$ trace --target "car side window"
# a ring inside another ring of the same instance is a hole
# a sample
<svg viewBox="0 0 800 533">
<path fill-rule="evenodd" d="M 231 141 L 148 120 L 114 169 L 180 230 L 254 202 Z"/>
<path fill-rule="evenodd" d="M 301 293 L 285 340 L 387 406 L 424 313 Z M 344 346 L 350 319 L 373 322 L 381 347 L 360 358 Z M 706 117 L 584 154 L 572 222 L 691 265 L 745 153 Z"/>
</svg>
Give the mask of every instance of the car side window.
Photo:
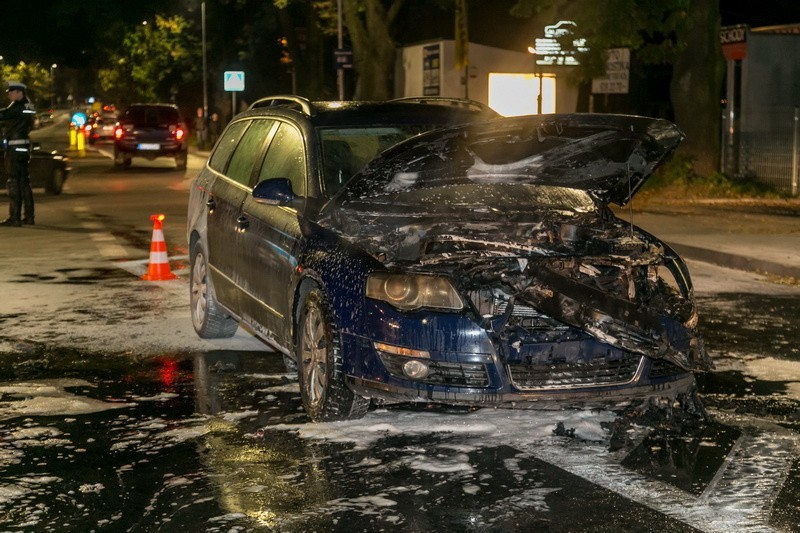
<svg viewBox="0 0 800 533">
<path fill-rule="evenodd" d="M 209 166 L 214 170 L 218 172 L 224 173 L 227 164 L 230 157 L 237 145 L 246 127 L 250 124 L 249 121 L 239 121 L 231 124 L 223 133 L 209 161 Z"/>
<path fill-rule="evenodd" d="M 263 153 L 262 147 L 274 123 L 272 120 L 259 119 L 251 121 L 252 123 L 243 134 L 241 139 L 234 150 L 227 167 L 225 174 L 231 179 L 243 185 L 249 185 L 251 180 L 252 173 Z"/>
<path fill-rule="evenodd" d="M 276 178 L 285 178 L 290 181 L 295 195 L 306 196 L 306 162 L 304 142 L 301 133 L 293 126 L 283 123 L 279 127 L 273 139 L 268 146 L 266 155 L 258 176 L 258 182 Z"/>
</svg>

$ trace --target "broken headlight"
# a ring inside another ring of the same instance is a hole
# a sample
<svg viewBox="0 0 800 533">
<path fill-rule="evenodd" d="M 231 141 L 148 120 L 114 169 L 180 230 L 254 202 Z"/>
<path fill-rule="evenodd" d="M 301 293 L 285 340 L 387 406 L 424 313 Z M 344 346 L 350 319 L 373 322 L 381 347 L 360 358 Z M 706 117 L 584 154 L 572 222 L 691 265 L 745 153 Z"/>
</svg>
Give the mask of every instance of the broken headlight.
<svg viewBox="0 0 800 533">
<path fill-rule="evenodd" d="M 424 307 L 457 310 L 464 308 L 464 303 L 452 284 L 447 278 L 439 276 L 412 274 L 400 274 L 384 272 L 371 273 L 367 280 L 366 293 L 367 297 L 387 302 L 398 309 L 411 310 Z"/>
</svg>

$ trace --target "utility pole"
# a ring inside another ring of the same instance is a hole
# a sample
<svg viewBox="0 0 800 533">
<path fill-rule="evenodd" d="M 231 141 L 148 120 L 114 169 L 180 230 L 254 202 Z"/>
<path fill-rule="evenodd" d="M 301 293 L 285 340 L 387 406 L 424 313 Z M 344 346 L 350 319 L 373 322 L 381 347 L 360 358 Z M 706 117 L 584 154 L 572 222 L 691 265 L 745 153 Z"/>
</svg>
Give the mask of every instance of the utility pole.
<svg viewBox="0 0 800 533">
<path fill-rule="evenodd" d="M 208 116 L 208 105 L 207 82 L 207 67 L 206 44 L 206 13 L 205 9 L 206 5 L 204 1 L 201 4 L 201 16 L 202 50 L 202 64 L 203 74 L 202 78 L 203 90 L 203 115 L 204 121 Z"/>
<path fill-rule="evenodd" d="M 337 25 L 338 37 L 337 46 L 340 51 L 343 47 L 343 28 L 342 5 L 342 0 L 337 0 Z M 338 97 L 340 101 L 344 100 L 344 70 L 341 68 L 337 68 L 337 77 Z"/>
</svg>

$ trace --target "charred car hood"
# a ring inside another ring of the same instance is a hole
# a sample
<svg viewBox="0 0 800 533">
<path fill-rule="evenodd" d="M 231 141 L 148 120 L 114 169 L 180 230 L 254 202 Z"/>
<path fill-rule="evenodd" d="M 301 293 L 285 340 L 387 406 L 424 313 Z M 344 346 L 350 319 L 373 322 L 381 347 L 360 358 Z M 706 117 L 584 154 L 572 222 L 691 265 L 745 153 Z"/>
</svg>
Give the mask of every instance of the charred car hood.
<svg viewBox="0 0 800 533">
<path fill-rule="evenodd" d="M 430 179 L 440 179 L 445 175 L 452 179 L 459 177 L 473 182 L 490 184 L 515 183 L 541 184 L 579 189 L 589 193 L 602 202 L 625 205 L 640 188 L 660 162 L 676 148 L 684 137 L 678 127 L 666 120 L 635 116 L 594 114 L 572 114 L 506 118 L 439 130 L 415 137 L 386 151 L 350 182 L 340 196 L 343 201 L 376 197 L 412 188 Z"/>
<path fill-rule="evenodd" d="M 668 121 L 634 116 L 579 114 L 507 118 L 434 131 L 403 142 L 384 152 L 357 175 L 320 211 L 320 222 L 384 261 L 429 262 L 441 257 L 479 252 L 491 255 L 582 255 L 612 253 L 619 231 L 606 203 L 626 204 L 659 163 L 677 146 L 683 137 L 677 127 Z"/>
</svg>

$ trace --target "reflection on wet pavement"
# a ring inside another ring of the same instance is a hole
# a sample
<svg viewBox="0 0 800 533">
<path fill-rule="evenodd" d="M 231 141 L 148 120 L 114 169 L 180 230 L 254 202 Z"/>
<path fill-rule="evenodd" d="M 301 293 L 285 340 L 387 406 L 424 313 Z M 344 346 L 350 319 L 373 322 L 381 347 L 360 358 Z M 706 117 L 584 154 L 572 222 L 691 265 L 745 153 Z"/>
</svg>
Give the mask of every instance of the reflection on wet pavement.
<svg viewBox="0 0 800 533">
<path fill-rule="evenodd" d="M 713 355 L 717 357 L 730 355 L 761 354 L 792 361 L 800 361 L 800 345 L 797 341 L 800 337 L 800 300 L 795 296 L 783 296 L 751 294 L 723 294 L 706 297 L 698 297 L 698 306 L 700 310 L 700 328 L 710 349 L 714 350 Z"/>
<path fill-rule="evenodd" d="M 149 359 L 68 351 L 47 354 L 38 348 L 0 357 L 0 486 L 0 529 L 71 530 L 170 530 L 173 523 L 185 530 L 224 531 L 393 530 L 424 531 L 436 528 L 461 531 L 558 530 L 583 531 L 602 530 L 612 524 L 620 530 L 690 530 L 725 531 L 733 523 L 759 523 L 765 493 L 773 496 L 789 464 L 796 459 L 796 435 L 775 437 L 768 429 L 749 429 L 744 436 L 727 421 L 699 425 L 697 430 L 682 433 L 631 426 L 628 435 L 630 446 L 612 452 L 606 428 L 617 416 L 609 411 L 555 411 L 419 409 L 400 405 L 374 409 L 361 421 L 311 425 L 301 408 L 296 377 L 285 373 L 282 358 L 274 353 L 225 351 L 165 355 Z M 785 522 L 798 516 L 789 509 L 775 515 Z M 719 467 L 726 461 L 733 476 L 719 476 Z M 586 508 L 604 509 L 604 513 L 586 513 Z"/>
</svg>

